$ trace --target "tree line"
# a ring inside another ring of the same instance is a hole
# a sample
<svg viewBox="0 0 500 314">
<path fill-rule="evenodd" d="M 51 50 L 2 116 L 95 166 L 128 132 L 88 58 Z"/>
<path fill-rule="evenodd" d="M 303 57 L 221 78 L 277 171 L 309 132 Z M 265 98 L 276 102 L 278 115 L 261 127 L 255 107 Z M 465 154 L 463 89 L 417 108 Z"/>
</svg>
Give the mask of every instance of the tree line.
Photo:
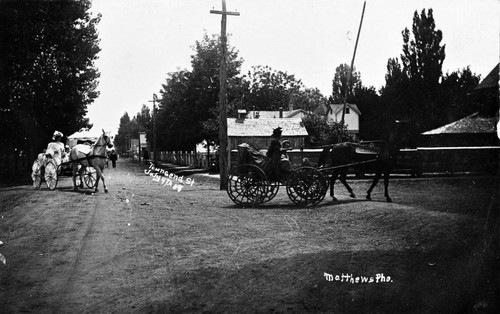
<svg viewBox="0 0 500 314">
<path fill-rule="evenodd" d="M 227 60 L 227 79 L 228 117 L 236 117 L 238 109 L 255 110 L 303 109 L 312 113 L 319 106 L 346 102 L 357 104 L 361 112 L 359 137 L 364 140 L 385 138 L 389 132 L 388 127 L 396 120 L 405 121 L 406 138 L 410 139 L 406 145 L 415 145 L 419 134 L 483 109 L 472 92 L 481 79 L 468 66 L 449 73 L 442 73 L 442 65 L 446 55 L 442 32 L 436 28 L 432 9 L 415 11 L 411 29 L 402 30 L 402 52 L 400 56 L 388 59 L 384 86 L 378 91 L 372 86 L 364 86 L 360 73 L 353 67 L 351 82 L 347 84 L 350 66 L 342 63 L 336 68 L 332 82 L 332 95 L 325 96 L 316 88 L 307 88 L 295 75 L 266 66 L 254 66 L 246 73 L 240 73 L 244 59 L 239 57 L 237 49 L 229 44 Z M 218 141 L 218 107 L 220 44 L 218 35 L 206 35 L 195 43 L 191 60 L 192 70 L 182 69 L 168 75 L 159 93 L 161 98 L 156 115 L 157 127 L 157 146 L 159 150 L 192 150 L 195 144 L 205 140 Z M 306 142 L 310 145 L 319 145 L 352 139 L 347 135 L 339 137 L 345 130 L 340 125 L 326 123 L 325 119 L 310 113 L 303 121 L 310 135 Z M 137 130 L 137 123 L 125 113 L 121 120 L 117 139 L 132 135 L 132 129 Z M 148 139 L 152 137 L 151 122 L 145 121 L 138 127 L 148 132 Z M 139 116 L 146 110 L 144 105 Z"/>
<path fill-rule="evenodd" d="M 39 153 L 51 139 L 53 132 L 57 129 L 66 135 L 91 125 L 86 117 L 87 108 L 98 96 L 96 89 L 99 72 L 94 63 L 100 50 L 96 26 L 100 20 L 100 15 L 92 16 L 88 13 L 91 6 L 90 0 L 72 1 L 51 1 L 8 0 L 0 2 L 0 155 L 1 162 L 0 173 L 2 178 L 9 178 L 20 173 L 27 174 L 25 167 L 30 167 L 35 154 Z"/>
</svg>

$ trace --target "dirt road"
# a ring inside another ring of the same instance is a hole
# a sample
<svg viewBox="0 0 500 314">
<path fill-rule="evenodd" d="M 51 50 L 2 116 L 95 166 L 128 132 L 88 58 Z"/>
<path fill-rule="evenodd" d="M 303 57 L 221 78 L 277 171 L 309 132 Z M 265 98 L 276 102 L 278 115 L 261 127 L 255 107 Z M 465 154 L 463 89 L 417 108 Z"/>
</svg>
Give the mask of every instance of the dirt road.
<svg viewBox="0 0 500 314">
<path fill-rule="evenodd" d="M 480 178 L 395 180 L 391 184 L 392 203 L 383 202 L 383 190 L 381 185 L 372 194 L 374 202 L 349 198 L 341 186 L 337 188 L 339 202 L 324 201 L 314 209 L 294 208 L 283 189 L 266 207 L 241 209 L 233 206 L 225 191 L 219 191 L 218 185 L 195 178 L 193 184 L 184 184 L 181 192 L 163 185 L 144 173 L 148 166 L 129 162 L 120 162 L 117 169 L 104 169 L 109 193 L 73 192 L 71 178 L 63 177 L 55 191 L 23 185 L 0 188 L 0 252 L 6 259 L 6 265 L 0 264 L 0 312 L 52 313 L 203 312 L 420 312 L 497 311 L 498 288 L 495 269 L 498 265 L 498 244 L 490 224 L 484 232 L 489 208 L 499 209 L 495 178 Z M 362 196 L 369 184 L 365 181 L 355 181 L 352 186 Z M 499 221 L 494 214 L 487 221 Z"/>
</svg>

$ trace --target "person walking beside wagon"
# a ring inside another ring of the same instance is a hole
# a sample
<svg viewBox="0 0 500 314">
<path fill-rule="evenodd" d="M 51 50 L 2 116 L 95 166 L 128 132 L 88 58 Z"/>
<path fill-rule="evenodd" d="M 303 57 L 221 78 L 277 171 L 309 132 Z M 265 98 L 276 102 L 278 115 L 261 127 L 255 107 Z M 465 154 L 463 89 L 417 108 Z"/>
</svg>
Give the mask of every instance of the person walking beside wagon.
<svg viewBox="0 0 500 314">
<path fill-rule="evenodd" d="M 114 148 L 111 152 L 110 156 L 109 154 L 109 159 L 110 159 L 112 163 L 112 167 L 115 168 L 116 168 L 116 162 L 118 158 L 117 154 L 115 153 Z"/>
</svg>

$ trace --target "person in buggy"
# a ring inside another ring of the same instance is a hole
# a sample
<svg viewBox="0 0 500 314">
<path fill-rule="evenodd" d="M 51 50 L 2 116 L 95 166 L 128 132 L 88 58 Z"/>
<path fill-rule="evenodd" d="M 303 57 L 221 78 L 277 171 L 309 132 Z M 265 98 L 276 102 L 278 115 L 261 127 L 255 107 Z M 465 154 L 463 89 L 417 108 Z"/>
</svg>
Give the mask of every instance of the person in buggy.
<svg viewBox="0 0 500 314">
<path fill-rule="evenodd" d="M 290 175 L 293 170 L 291 163 L 286 152 L 291 149 L 291 145 L 289 141 L 286 140 L 281 143 L 282 129 L 283 128 L 279 127 L 273 130 L 273 134 L 270 136 L 274 139 L 271 140 L 270 146 L 266 154 L 267 157 L 270 158 L 277 167 L 273 167 L 274 169 L 274 177 L 280 180 L 285 180 Z"/>
<path fill-rule="evenodd" d="M 66 147 L 61 141 L 63 135 L 60 131 L 55 131 L 52 138 L 54 140 L 48 144 L 47 148 L 44 153 L 39 154 L 38 158 L 41 165 L 45 166 L 48 158 L 52 157 L 56 164 L 56 168 L 64 161 L 66 161 Z"/>
</svg>

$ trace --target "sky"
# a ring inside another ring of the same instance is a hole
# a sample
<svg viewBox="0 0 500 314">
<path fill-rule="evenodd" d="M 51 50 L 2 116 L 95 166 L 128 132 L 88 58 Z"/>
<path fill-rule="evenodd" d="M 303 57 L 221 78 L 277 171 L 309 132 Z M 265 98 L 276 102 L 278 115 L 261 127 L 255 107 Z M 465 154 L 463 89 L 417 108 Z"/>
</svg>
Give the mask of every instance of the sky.
<svg viewBox="0 0 500 314">
<path fill-rule="evenodd" d="M 101 74 L 98 88 L 100 95 L 88 109 L 87 115 L 95 128 L 117 133 L 120 119 L 126 111 L 132 117 L 139 112 L 144 103 L 152 108 L 153 93 L 158 94 L 169 73 L 184 69 L 191 70 L 191 58 L 195 42 L 202 40 L 204 34 L 221 34 L 221 15 L 211 14 L 210 10 L 221 10 L 222 0 L 93 0 L 92 15 L 103 14 L 98 29 L 101 50 L 96 64 Z M 307 88 L 317 88 L 326 96 L 331 95 L 331 85 L 336 67 L 343 63 L 351 64 L 363 7 L 364 0 L 226 0 L 227 10 L 240 12 L 240 16 L 228 16 L 227 27 L 230 45 L 236 48 L 243 60 L 242 73 L 246 73 L 253 66 L 269 66 L 274 70 L 286 72 L 301 80 Z M 360 74 L 363 86 L 374 86 L 377 90 L 385 84 L 386 65 L 389 58 L 399 57 L 402 52 L 403 39 L 401 33 L 404 28 L 411 29 L 414 12 L 432 8 L 436 26 L 443 34 L 446 56 L 443 65 L 443 73 L 455 71 L 469 66 L 472 72 L 485 77 L 499 61 L 500 2 L 496 0 L 367 0 L 354 66 Z"/>
</svg>

